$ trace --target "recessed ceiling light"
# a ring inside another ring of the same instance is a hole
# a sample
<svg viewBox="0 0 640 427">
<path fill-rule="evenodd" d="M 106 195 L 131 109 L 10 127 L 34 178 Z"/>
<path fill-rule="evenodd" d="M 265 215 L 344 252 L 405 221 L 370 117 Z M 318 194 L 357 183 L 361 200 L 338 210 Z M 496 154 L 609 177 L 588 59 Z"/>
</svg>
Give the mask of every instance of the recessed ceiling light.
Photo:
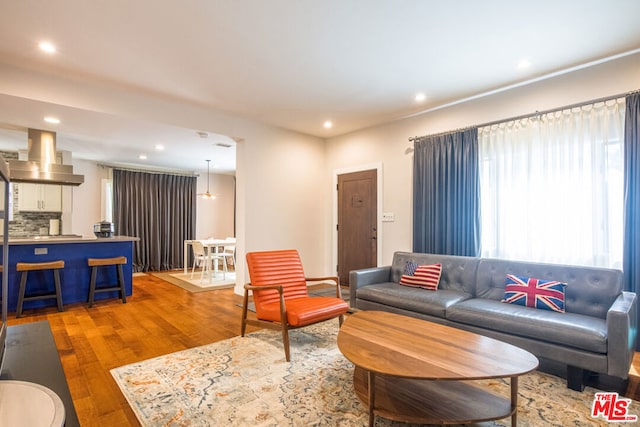
<svg viewBox="0 0 640 427">
<path fill-rule="evenodd" d="M 155 149 L 159 151 L 162 151 L 166 148 L 162 145 L 160 144 L 156 144 L 158 145 L 155 145 Z"/>
<path fill-rule="evenodd" d="M 523 59 L 517 64 L 517 68 L 520 69 L 526 69 L 530 67 L 531 65 L 530 61 L 527 59 Z"/>
<path fill-rule="evenodd" d="M 148 159 L 147 158 L 147 155 L 143 154 L 141 154 L 140 156 L 139 154 L 139 159 L 144 160 Z"/>
<path fill-rule="evenodd" d="M 60 120 L 58 118 L 49 116 L 50 117 L 45 117 L 44 120 L 45 122 L 53 124 L 59 124 L 60 122 Z"/>
<path fill-rule="evenodd" d="M 416 102 L 422 102 L 426 99 L 426 95 L 423 93 L 417 93 L 414 98 Z"/>
<path fill-rule="evenodd" d="M 328 121 L 325 121 L 323 125 L 324 127 L 324 128 L 328 129 L 332 128 L 333 124 L 331 121 L 327 120 Z"/>
<path fill-rule="evenodd" d="M 47 53 L 51 54 L 55 53 L 57 49 L 56 48 L 52 43 L 47 41 L 44 41 L 39 43 L 39 48 L 43 51 Z"/>
</svg>

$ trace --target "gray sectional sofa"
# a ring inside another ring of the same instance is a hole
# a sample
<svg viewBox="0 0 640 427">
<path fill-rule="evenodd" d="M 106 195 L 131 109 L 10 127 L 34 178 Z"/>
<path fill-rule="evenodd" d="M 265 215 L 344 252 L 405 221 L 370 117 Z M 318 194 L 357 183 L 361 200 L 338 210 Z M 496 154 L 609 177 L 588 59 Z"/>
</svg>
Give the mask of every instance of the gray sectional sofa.
<svg viewBox="0 0 640 427">
<path fill-rule="evenodd" d="M 619 270 L 455 256 L 400 252 L 395 252 L 391 266 L 352 271 L 350 275 L 350 307 L 365 310 L 380 310 L 407 315 L 467 330 L 501 340 L 525 349 L 542 359 L 566 365 L 567 386 L 575 390 L 583 390 L 585 375 L 590 372 L 599 373 L 626 380 L 633 356 L 636 337 L 636 294 L 623 291 L 623 274 Z M 502 303 L 507 274 L 529 277 L 545 280 L 555 280 L 567 283 L 565 294 L 565 313 Z M 404 286 L 398 283 L 408 260 L 421 264 L 442 264 L 442 270 L 438 290 L 434 291 Z"/>
</svg>

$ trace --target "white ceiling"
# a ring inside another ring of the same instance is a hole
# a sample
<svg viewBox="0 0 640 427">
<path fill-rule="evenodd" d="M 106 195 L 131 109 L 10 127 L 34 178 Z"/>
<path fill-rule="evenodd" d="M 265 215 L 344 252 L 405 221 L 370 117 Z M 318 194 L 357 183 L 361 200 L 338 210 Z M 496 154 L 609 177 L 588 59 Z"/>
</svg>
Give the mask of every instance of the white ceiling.
<svg viewBox="0 0 640 427">
<path fill-rule="evenodd" d="M 640 51 L 640 0 L 548 0 L 526 1 L 500 0 L 239 0 L 135 0 L 85 1 L 0 0 L 0 63 L 136 91 L 156 99 L 173 100 L 321 137 L 330 137 L 415 114 L 425 110 L 623 55 Z M 191 169 L 206 156 L 216 155 L 220 162 L 234 162 L 233 149 L 211 151 L 214 141 L 230 139 L 214 133 L 204 141 L 195 134 L 196 129 L 180 129 L 162 123 L 140 122 L 125 116 L 105 116 L 66 105 L 67 116 L 58 129 L 58 148 L 72 150 L 74 157 L 125 163 L 142 163 L 137 156 L 144 151 L 148 153 L 147 165 Z M 50 106 L 0 93 L 0 123 L 43 129 L 41 112 Z M 37 42 L 46 39 L 58 45 L 58 53 L 50 57 L 37 50 Z M 157 141 L 169 147 L 162 154 L 149 149 Z M 417 91 L 427 94 L 422 104 L 413 99 Z M 526 58 L 532 66 L 519 70 L 517 64 Z M 332 130 L 323 127 L 324 120 L 334 121 Z"/>
</svg>

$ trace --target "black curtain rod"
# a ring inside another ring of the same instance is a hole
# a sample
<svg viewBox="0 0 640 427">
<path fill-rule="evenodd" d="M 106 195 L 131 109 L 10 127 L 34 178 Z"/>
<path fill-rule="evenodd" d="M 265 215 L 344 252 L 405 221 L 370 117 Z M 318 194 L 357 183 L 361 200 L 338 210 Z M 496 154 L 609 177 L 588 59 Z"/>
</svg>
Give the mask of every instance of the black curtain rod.
<svg viewBox="0 0 640 427">
<path fill-rule="evenodd" d="M 587 105 L 594 104 L 624 97 L 634 94 L 640 93 L 640 89 L 616 95 L 604 97 L 557 108 L 541 111 L 537 111 L 533 113 L 527 114 L 505 119 L 498 120 L 478 125 L 461 128 L 450 131 L 445 131 L 433 134 L 412 137 L 408 138 L 410 142 L 414 142 L 419 139 L 427 137 L 432 137 L 439 136 L 455 132 L 464 131 L 471 129 L 485 127 L 507 122 L 519 120 L 551 113 L 580 107 Z"/>
<path fill-rule="evenodd" d="M 148 169 L 142 166 L 138 167 L 133 165 L 127 165 L 103 163 L 98 163 L 98 166 L 109 169 L 116 169 L 125 171 L 145 173 L 154 174 L 161 174 L 181 176 L 194 177 L 200 176 L 197 173 L 189 171 L 182 171 L 166 169 L 158 168 L 150 168 Z"/>
</svg>

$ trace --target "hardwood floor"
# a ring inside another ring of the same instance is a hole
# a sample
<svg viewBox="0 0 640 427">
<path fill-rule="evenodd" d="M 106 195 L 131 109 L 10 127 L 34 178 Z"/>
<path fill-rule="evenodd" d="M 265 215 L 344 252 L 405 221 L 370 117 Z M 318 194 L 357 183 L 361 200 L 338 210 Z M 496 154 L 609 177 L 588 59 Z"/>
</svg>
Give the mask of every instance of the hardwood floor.
<svg viewBox="0 0 640 427">
<path fill-rule="evenodd" d="M 636 400 L 640 401 L 640 352 L 635 352 L 633 360 L 632 365 L 629 372 L 629 380 L 627 390 L 625 396 L 630 398 Z"/>
<path fill-rule="evenodd" d="M 109 372 L 113 368 L 131 363 L 229 338 L 240 334 L 241 297 L 234 294 L 232 289 L 219 290 L 194 294 L 153 276 L 147 275 L 135 277 L 133 294 L 124 305 L 117 299 L 98 301 L 91 310 L 84 304 L 65 305 L 65 312 L 58 313 L 54 308 L 34 310 L 25 310 L 25 317 L 17 319 L 10 312 L 9 325 L 45 320 L 50 323 L 80 423 L 84 427 L 99 426 L 138 426 L 139 423 Z M 636 353 L 630 373 L 630 380 L 626 395 L 635 400 L 640 400 L 640 353 Z M 249 332 L 258 328 L 248 327 Z"/>
<path fill-rule="evenodd" d="M 17 319 L 10 312 L 8 324 L 15 325 L 48 319 L 51 326 L 78 417 L 82 426 L 137 426 L 139 423 L 109 372 L 113 368 L 135 362 L 233 337 L 240 333 L 241 297 L 233 294 L 233 288 L 194 294 L 150 275 L 133 278 L 134 292 L 124 305 L 117 299 L 98 301 L 91 310 L 84 304 L 65 305 L 65 312 L 57 312 L 54 307 L 36 310 L 25 310 L 25 317 Z M 258 329 L 249 327 L 249 332 Z"/>
</svg>

